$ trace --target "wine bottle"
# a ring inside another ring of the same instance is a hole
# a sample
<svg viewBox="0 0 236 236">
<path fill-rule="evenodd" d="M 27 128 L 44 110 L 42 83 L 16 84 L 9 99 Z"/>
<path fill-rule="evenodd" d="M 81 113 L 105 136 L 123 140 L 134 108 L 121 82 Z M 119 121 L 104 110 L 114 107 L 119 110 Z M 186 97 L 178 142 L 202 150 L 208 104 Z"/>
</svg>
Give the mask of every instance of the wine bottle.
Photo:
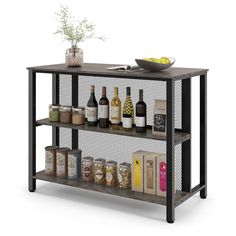
<svg viewBox="0 0 236 236">
<path fill-rule="evenodd" d="M 114 90 L 114 96 L 111 102 L 111 120 L 112 128 L 114 129 L 118 129 L 121 121 L 121 102 L 118 96 L 118 87 L 115 87 Z"/>
<path fill-rule="evenodd" d="M 98 113 L 98 106 L 95 96 L 95 86 L 93 85 L 91 85 L 91 92 L 90 97 L 87 104 L 87 125 L 90 126 L 95 126 L 97 125 Z"/>
<path fill-rule="evenodd" d="M 123 114 L 122 121 L 122 125 L 125 130 L 130 131 L 132 128 L 134 112 L 134 110 L 131 98 L 131 89 L 130 87 L 126 87 L 126 99 L 123 108 Z"/>
<path fill-rule="evenodd" d="M 106 87 L 102 87 L 102 96 L 100 100 L 99 101 L 99 127 L 104 128 L 108 128 L 109 126 L 109 101 L 106 96 Z"/>
<path fill-rule="evenodd" d="M 144 101 L 143 100 L 143 91 L 141 88 L 139 91 L 139 100 L 136 105 L 136 114 L 135 118 L 136 132 L 138 133 L 142 133 L 146 132 L 146 105 Z"/>
</svg>

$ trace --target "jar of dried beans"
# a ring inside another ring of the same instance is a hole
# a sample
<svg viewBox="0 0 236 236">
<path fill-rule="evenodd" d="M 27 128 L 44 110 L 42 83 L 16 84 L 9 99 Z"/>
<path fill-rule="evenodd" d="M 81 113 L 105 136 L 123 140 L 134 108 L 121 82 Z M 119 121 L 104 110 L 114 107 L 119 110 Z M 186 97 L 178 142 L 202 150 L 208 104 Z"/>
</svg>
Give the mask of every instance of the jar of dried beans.
<svg viewBox="0 0 236 236">
<path fill-rule="evenodd" d="M 61 106 L 60 109 L 60 122 L 63 123 L 71 123 L 72 119 L 72 117 L 71 106 Z"/>
<path fill-rule="evenodd" d="M 83 164 L 82 169 L 82 177 L 83 181 L 88 182 L 93 182 L 94 178 L 94 172 L 93 157 L 84 157 L 83 159 L 82 166 Z"/>
<path fill-rule="evenodd" d="M 95 183 L 98 184 L 105 184 L 106 178 L 106 172 L 105 163 L 105 159 L 99 158 L 97 160 L 96 158 L 94 163 L 95 175 Z"/>
<path fill-rule="evenodd" d="M 106 166 L 106 185 L 109 186 L 115 187 L 116 186 L 118 181 L 117 180 L 117 162 L 115 161 L 107 161 Z"/>
<path fill-rule="evenodd" d="M 129 189 L 131 186 L 131 164 L 129 163 L 124 162 L 119 165 L 119 171 L 118 169 L 119 174 L 118 175 L 119 183 L 119 187 L 123 189 Z"/>
</svg>

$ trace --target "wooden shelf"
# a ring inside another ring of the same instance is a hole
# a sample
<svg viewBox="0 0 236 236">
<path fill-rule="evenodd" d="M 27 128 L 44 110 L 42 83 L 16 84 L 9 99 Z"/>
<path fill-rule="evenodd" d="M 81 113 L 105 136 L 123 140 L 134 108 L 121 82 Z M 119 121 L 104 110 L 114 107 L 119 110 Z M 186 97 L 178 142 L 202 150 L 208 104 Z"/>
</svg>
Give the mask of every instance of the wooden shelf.
<svg viewBox="0 0 236 236">
<path fill-rule="evenodd" d="M 80 125 L 66 124 L 58 122 L 51 122 L 47 119 L 42 119 L 37 121 L 37 125 L 45 125 L 59 127 L 66 128 L 75 129 L 93 132 L 97 132 L 115 135 L 120 135 L 133 137 L 138 138 L 142 138 L 155 140 L 166 141 L 166 138 L 161 136 L 152 135 L 152 131 L 150 127 L 148 128 L 147 129 L 146 133 L 136 133 L 135 129 L 134 127 L 132 131 L 125 131 L 122 127 L 118 130 L 115 130 L 110 127 L 108 128 L 99 128 L 99 126 L 95 126 L 95 127 L 84 125 Z M 175 132 L 175 145 L 186 141 L 190 139 L 190 135 L 189 133 Z"/>
<path fill-rule="evenodd" d="M 44 174 L 44 171 L 40 171 L 32 178 L 45 181 L 70 186 L 87 190 L 94 191 L 106 194 L 114 195 L 122 197 L 134 199 L 162 205 L 166 205 L 166 198 L 153 195 L 144 193 L 137 192 L 130 190 L 124 190 L 114 187 L 108 187 L 101 185 L 96 185 L 98 184 L 84 182 L 80 179 L 76 180 L 70 180 L 66 178 L 61 177 L 49 176 Z M 176 206 L 180 205 L 183 201 L 189 197 L 189 193 L 180 191 L 177 191 L 175 195 L 175 206 Z"/>
</svg>

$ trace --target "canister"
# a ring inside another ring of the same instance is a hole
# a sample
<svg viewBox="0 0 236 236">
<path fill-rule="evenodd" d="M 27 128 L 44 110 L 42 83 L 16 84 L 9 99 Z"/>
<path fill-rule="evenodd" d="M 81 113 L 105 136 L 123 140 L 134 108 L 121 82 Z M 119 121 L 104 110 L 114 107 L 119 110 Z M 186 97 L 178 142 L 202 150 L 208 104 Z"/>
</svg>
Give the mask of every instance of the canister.
<svg viewBox="0 0 236 236">
<path fill-rule="evenodd" d="M 95 159 L 94 163 L 95 177 L 95 183 L 98 184 L 105 184 L 106 178 L 106 171 L 105 162 L 106 160 L 102 158 L 97 158 L 99 159 Z"/>
<path fill-rule="evenodd" d="M 83 164 L 82 169 L 82 177 L 83 181 L 88 182 L 93 182 L 94 178 L 94 170 L 93 157 L 87 156 L 88 157 L 84 157 L 83 159 L 82 166 Z"/>
<path fill-rule="evenodd" d="M 56 163 L 57 163 L 56 168 L 56 175 L 59 177 L 67 177 L 68 171 L 68 151 L 71 149 L 64 147 L 60 148 L 58 148 L 56 154 L 57 152 L 56 160 L 57 158 Z"/>
<path fill-rule="evenodd" d="M 60 122 L 63 123 L 71 123 L 72 119 L 72 115 L 71 106 L 60 106 Z"/>
<path fill-rule="evenodd" d="M 129 189 L 131 186 L 131 164 L 126 162 L 122 162 L 124 163 L 120 163 L 119 166 L 118 174 L 119 186 L 122 189 Z"/>
<path fill-rule="evenodd" d="M 117 176 L 117 163 L 118 162 L 114 161 L 111 160 L 106 162 L 106 185 L 109 186 L 115 187 L 116 186 L 118 181 Z"/>
<path fill-rule="evenodd" d="M 60 120 L 60 110 L 59 112 L 60 107 L 61 106 L 57 105 L 50 104 L 49 107 L 49 121 L 52 122 L 59 122 Z"/>
<path fill-rule="evenodd" d="M 80 177 L 81 175 L 81 158 L 82 150 L 78 149 L 75 149 L 68 152 L 68 179 L 76 179 Z"/>
<path fill-rule="evenodd" d="M 48 175 L 56 175 L 56 151 L 57 147 L 55 146 L 49 146 L 45 147 L 45 174 Z"/>
</svg>

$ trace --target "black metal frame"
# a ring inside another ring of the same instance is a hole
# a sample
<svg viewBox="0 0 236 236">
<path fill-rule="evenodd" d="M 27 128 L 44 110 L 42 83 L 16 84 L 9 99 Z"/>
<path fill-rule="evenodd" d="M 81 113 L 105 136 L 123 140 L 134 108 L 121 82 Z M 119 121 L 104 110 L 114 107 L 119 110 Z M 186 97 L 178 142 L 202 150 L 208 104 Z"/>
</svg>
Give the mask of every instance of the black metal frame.
<svg viewBox="0 0 236 236">
<path fill-rule="evenodd" d="M 192 189 L 191 186 L 191 139 L 182 143 L 182 191 L 190 193 L 182 200 L 182 202 L 195 194 L 200 191 L 200 198 L 207 198 L 207 79 L 207 74 L 202 74 L 200 77 L 200 183 Z M 174 141 L 175 129 L 174 119 L 175 111 L 175 80 L 167 80 L 166 83 L 167 117 L 167 136 L 166 140 L 167 166 L 167 185 L 166 208 L 166 219 L 168 223 L 173 223 L 175 219 L 175 209 L 181 202 L 175 203 L 175 188 L 174 184 L 175 170 L 175 145 Z M 34 192 L 36 188 L 36 180 L 34 177 L 36 174 L 36 111 L 36 71 L 29 69 L 29 122 L 28 159 L 29 163 L 28 176 L 28 188 L 30 192 Z M 191 133 L 191 78 L 182 79 L 182 131 L 184 132 Z M 60 80 L 60 75 L 57 73 L 52 73 L 52 104 L 59 104 Z M 72 74 L 72 106 L 78 106 L 78 102 L 79 74 Z M 52 144 L 58 146 L 60 145 L 59 139 L 60 135 L 60 127 L 52 127 Z M 78 148 L 78 129 L 72 129 L 72 148 Z"/>
</svg>

